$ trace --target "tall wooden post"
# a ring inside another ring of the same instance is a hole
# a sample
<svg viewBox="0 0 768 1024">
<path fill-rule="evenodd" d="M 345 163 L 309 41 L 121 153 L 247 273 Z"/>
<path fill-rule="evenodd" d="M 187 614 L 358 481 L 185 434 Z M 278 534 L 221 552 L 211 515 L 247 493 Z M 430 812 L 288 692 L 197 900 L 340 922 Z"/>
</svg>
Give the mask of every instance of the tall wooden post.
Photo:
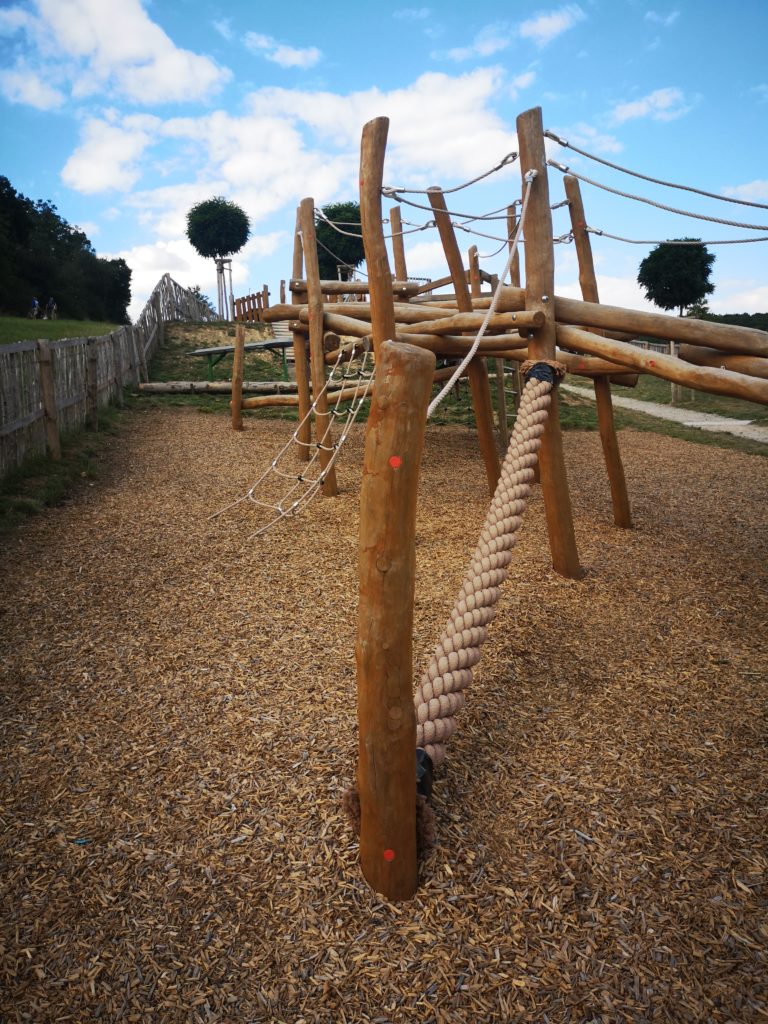
<svg viewBox="0 0 768 1024">
<path fill-rule="evenodd" d="M 57 414 L 57 409 L 52 364 L 52 355 L 48 341 L 40 339 L 37 343 L 37 358 L 40 371 L 41 391 L 47 448 L 52 459 L 59 461 L 62 456 Z"/>
<path fill-rule="evenodd" d="M 515 204 L 510 204 L 507 209 L 507 229 L 508 245 L 511 250 L 518 223 L 518 218 Z M 510 270 L 510 285 L 520 288 L 520 252 L 519 247 L 514 254 Z M 522 391 L 522 379 L 517 361 L 514 365 L 514 379 L 515 383 L 514 394 L 514 401 L 515 409 L 519 409 L 520 398 Z M 537 461 L 535 469 L 536 482 L 539 482 L 539 466 Z"/>
<path fill-rule="evenodd" d="M 233 430 L 243 430 L 242 407 L 243 379 L 245 348 L 245 329 L 239 322 L 236 327 L 234 352 L 233 359 L 231 413 Z"/>
<path fill-rule="evenodd" d="M 525 191 L 527 177 L 531 171 L 537 172 L 532 182 L 524 224 L 525 239 L 526 309 L 530 311 L 540 310 L 548 316 L 545 325 L 529 337 L 529 355 L 531 359 L 554 360 L 556 351 L 556 328 L 554 316 L 554 258 L 553 235 L 541 109 L 536 107 L 520 115 L 517 120 L 521 172 Z M 555 570 L 565 577 L 580 578 L 582 574 L 576 544 L 559 417 L 559 398 L 555 388 L 542 440 L 539 458 L 542 490 L 545 506 L 551 554 Z"/>
<path fill-rule="evenodd" d="M 373 345 L 376 359 L 383 340 L 394 340 L 396 334 L 391 272 L 382 227 L 381 189 L 389 119 L 380 116 L 365 124 L 362 131 L 359 175 L 361 226 L 368 273 Z"/>
<path fill-rule="evenodd" d="M 338 492 L 335 468 L 329 465 L 331 458 L 331 449 L 333 442 L 327 396 L 325 391 L 326 379 L 323 344 L 324 330 L 323 315 L 323 297 L 321 289 L 314 216 L 314 202 L 312 198 L 304 198 L 300 204 L 299 211 L 306 278 L 309 321 L 310 368 L 315 416 L 315 436 L 319 449 L 319 458 L 324 477 L 322 488 L 324 496 L 335 496 Z"/>
<path fill-rule="evenodd" d="M 119 331 L 110 333 L 109 337 L 112 350 L 112 358 L 114 369 L 115 401 L 118 408 L 124 408 L 124 399 L 123 386 L 124 376 L 122 352 L 122 337 L 124 329 Z"/>
<path fill-rule="evenodd" d="M 398 281 L 407 281 L 407 267 L 405 253 L 400 206 L 397 205 L 390 208 L 390 223 L 392 238 L 392 246 L 395 268 L 395 279 Z"/>
<path fill-rule="evenodd" d="M 309 385 L 309 365 L 307 357 L 307 340 L 305 334 L 294 330 L 292 333 L 295 371 L 297 386 L 299 424 L 296 438 L 300 442 L 297 448 L 298 459 L 308 461 L 310 457 L 309 445 L 311 444 L 311 424 L 309 415 L 311 404 Z M 291 282 L 303 279 L 303 251 L 298 208 L 295 228 Z M 291 292 L 292 304 L 298 304 L 304 302 L 304 297 L 292 288 Z"/>
<path fill-rule="evenodd" d="M 434 354 L 409 345 L 383 341 L 379 349 L 373 398 L 367 426 L 361 495 L 359 554 L 360 588 L 356 653 L 357 669 L 359 738 L 358 786 L 361 812 L 360 858 L 363 874 L 371 886 L 390 900 L 411 899 L 417 886 L 416 815 L 416 727 L 413 701 L 412 658 L 413 605 L 415 581 L 415 529 L 418 483 L 428 404 L 435 364 Z"/>
<path fill-rule="evenodd" d="M 597 408 L 599 429 L 611 494 L 615 525 L 624 528 L 632 528 L 631 511 L 615 426 L 609 376 L 597 376 L 593 381 Z M 600 302 L 589 234 L 586 229 L 586 218 L 578 179 L 571 175 L 564 175 L 564 185 L 569 204 L 571 222 L 579 269 L 579 279 L 583 300 L 591 302 Z"/>
<path fill-rule="evenodd" d="M 91 429 L 98 430 L 98 355 L 95 338 L 88 338 L 86 346 L 86 399 L 87 421 Z"/>
<path fill-rule="evenodd" d="M 494 494 L 500 474 L 500 464 L 494 436 L 492 406 L 487 368 L 483 357 L 478 355 L 471 360 L 468 367 L 468 376 L 480 447 L 485 466 L 490 494 Z M 428 189 L 429 198 L 455 290 L 458 310 L 462 312 L 471 312 L 473 308 L 461 254 L 450 219 L 442 191 L 438 186 Z"/>
<path fill-rule="evenodd" d="M 286 283 L 284 279 L 281 279 L 279 292 L 280 296 L 280 303 L 285 305 L 286 301 Z"/>
<path fill-rule="evenodd" d="M 506 451 L 509 441 L 507 418 L 506 397 L 504 383 L 504 359 L 495 357 L 494 362 L 497 405 L 497 418 L 499 439 L 502 449 Z M 473 244 L 468 251 L 468 260 L 471 294 L 473 299 L 481 296 L 481 282 L 478 249 Z"/>
</svg>

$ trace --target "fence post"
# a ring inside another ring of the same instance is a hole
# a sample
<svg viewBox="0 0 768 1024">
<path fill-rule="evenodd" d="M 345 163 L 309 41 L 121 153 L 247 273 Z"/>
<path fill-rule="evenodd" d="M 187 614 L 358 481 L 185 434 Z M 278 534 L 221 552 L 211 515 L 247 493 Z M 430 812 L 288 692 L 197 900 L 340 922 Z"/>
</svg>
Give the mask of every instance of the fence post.
<svg viewBox="0 0 768 1024">
<path fill-rule="evenodd" d="M 361 499 L 359 550 L 359 605 L 356 649 L 359 735 L 358 785 L 361 815 L 360 853 L 362 872 L 372 887 L 392 901 L 412 898 L 417 886 L 416 815 L 416 731 L 412 679 L 413 604 L 415 581 L 415 528 L 419 472 L 435 361 L 434 354 L 410 345 L 384 341 L 379 346 L 374 393 L 366 433 Z"/>
<path fill-rule="evenodd" d="M 136 346 L 139 364 L 140 381 L 148 382 L 149 378 L 146 360 L 145 344 L 144 340 L 145 330 L 137 327 L 135 336 L 136 340 Z"/>
<path fill-rule="evenodd" d="M 48 341 L 40 340 L 37 344 L 37 356 L 40 373 L 41 390 L 43 406 L 46 442 L 51 458 L 57 461 L 61 460 L 61 449 L 52 365 L 52 355 Z"/>
<path fill-rule="evenodd" d="M 98 354 L 94 338 L 87 338 L 86 343 L 86 415 L 88 424 L 93 430 L 98 430 Z"/>
<path fill-rule="evenodd" d="M 112 348 L 114 370 L 115 400 L 116 404 L 119 408 L 123 408 L 124 404 L 123 383 L 123 376 L 122 341 L 120 336 L 123 329 L 119 332 L 112 332 L 109 337 Z"/>
</svg>

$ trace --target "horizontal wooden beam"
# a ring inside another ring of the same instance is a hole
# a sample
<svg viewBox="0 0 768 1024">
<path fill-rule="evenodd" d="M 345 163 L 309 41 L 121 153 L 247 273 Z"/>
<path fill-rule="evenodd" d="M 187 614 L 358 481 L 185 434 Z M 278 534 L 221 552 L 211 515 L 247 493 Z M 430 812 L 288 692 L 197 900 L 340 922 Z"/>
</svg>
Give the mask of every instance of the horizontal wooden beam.
<svg viewBox="0 0 768 1024">
<path fill-rule="evenodd" d="M 701 366 L 719 367 L 763 379 L 768 379 L 768 358 L 756 356 L 739 355 L 729 354 L 716 349 L 703 348 L 682 343 L 679 348 L 678 355 L 681 360 Z"/>
<path fill-rule="evenodd" d="M 364 295 L 369 293 L 369 283 L 357 281 L 349 282 L 334 280 L 326 281 L 320 280 L 320 288 L 323 294 L 349 294 Z M 412 282 L 393 281 L 391 286 L 393 295 L 409 296 L 417 294 L 419 287 L 418 283 Z M 307 288 L 307 281 L 299 279 L 289 281 L 291 290 L 297 292 L 305 292 Z"/>
<path fill-rule="evenodd" d="M 631 345 L 602 337 L 574 326 L 557 324 L 557 339 L 560 346 L 609 359 L 614 362 L 694 389 L 748 400 L 768 405 L 768 381 L 727 370 L 696 366 L 669 355 L 647 351 Z"/>
</svg>

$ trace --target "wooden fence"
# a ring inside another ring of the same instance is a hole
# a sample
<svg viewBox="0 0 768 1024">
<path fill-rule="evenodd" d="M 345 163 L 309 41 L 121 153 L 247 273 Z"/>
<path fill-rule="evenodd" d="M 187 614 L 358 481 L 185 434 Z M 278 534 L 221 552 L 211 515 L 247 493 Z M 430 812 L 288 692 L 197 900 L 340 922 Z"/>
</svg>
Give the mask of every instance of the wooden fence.
<svg viewBox="0 0 768 1024">
<path fill-rule="evenodd" d="M 0 479 L 29 457 L 47 452 L 55 458 L 60 457 L 60 433 L 84 425 L 97 426 L 99 409 L 114 401 L 122 405 L 123 388 L 148 380 L 147 366 L 156 349 L 162 342 L 163 324 L 170 321 L 207 319 L 210 311 L 192 294 L 165 274 L 158 283 L 135 324 L 98 337 L 64 339 L 52 342 L 26 341 L 0 347 Z"/>
</svg>

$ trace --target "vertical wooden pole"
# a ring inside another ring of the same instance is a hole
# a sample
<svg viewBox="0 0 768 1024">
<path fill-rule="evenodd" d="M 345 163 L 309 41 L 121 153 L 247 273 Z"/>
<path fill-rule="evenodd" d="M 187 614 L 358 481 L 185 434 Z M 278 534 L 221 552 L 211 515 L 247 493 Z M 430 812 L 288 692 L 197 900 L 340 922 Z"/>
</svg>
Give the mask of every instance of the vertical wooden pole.
<svg viewBox="0 0 768 1024">
<path fill-rule="evenodd" d="M 96 340 L 88 337 L 86 348 L 86 404 L 88 425 L 94 430 L 98 430 L 98 353 L 96 347 Z"/>
<path fill-rule="evenodd" d="M 57 414 L 55 391 L 52 364 L 52 355 L 48 341 L 40 340 L 37 344 L 37 358 L 40 371 L 41 390 L 43 406 L 45 431 L 47 448 L 52 459 L 59 461 L 62 456 Z"/>
<path fill-rule="evenodd" d="M 309 446 L 311 442 L 311 423 L 309 417 L 311 403 L 309 385 L 309 366 L 307 356 L 307 342 L 304 334 L 293 330 L 294 365 L 297 385 L 299 425 L 296 437 L 300 443 L 297 448 L 297 454 L 300 460 L 308 462 L 310 455 Z M 303 251 L 298 208 L 297 210 L 293 252 L 292 275 L 291 280 L 295 281 L 303 279 Z M 292 302 L 297 305 L 303 298 L 292 288 Z"/>
<path fill-rule="evenodd" d="M 262 309 L 265 310 L 269 308 L 269 292 L 267 284 L 264 284 L 262 290 Z"/>
<path fill-rule="evenodd" d="M 510 204 L 507 209 L 507 236 L 509 240 L 508 244 L 511 249 L 518 222 L 515 204 Z M 514 255 L 510 270 L 510 284 L 515 287 L 520 287 L 520 251 L 518 247 Z M 519 407 L 522 390 L 522 380 L 519 363 L 514 362 L 514 404 L 516 411 Z M 536 482 L 539 482 L 539 468 L 537 463 L 535 468 Z"/>
<path fill-rule="evenodd" d="M 155 307 L 157 320 L 157 330 L 158 348 L 163 348 L 165 339 L 162 300 L 162 298 L 160 291 L 158 291 L 156 295 Z"/>
<path fill-rule="evenodd" d="M 236 329 L 232 377 L 232 395 L 231 404 L 232 426 L 234 430 L 243 430 L 242 407 L 242 401 L 243 383 L 245 332 L 243 325 L 238 322 Z"/>
<path fill-rule="evenodd" d="M 556 329 L 554 315 L 554 248 L 541 108 L 537 107 L 520 115 L 517 124 L 521 171 L 525 188 L 526 177 L 530 171 L 537 171 L 531 186 L 524 227 L 525 238 L 526 310 L 541 311 L 547 315 L 546 324 L 529 339 L 529 355 L 531 359 L 554 360 L 556 351 Z M 576 544 L 560 426 L 558 393 L 555 387 L 540 450 L 540 473 L 553 566 L 562 576 L 579 579 L 582 574 Z"/>
<path fill-rule="evenodd" d="M 280 284 L 279 292 L 280 298 L 280 303 L 285 305 L 286 301 L 286 283 L 284 279 L 281 279 Z"/>
<path fill-rule="evenodd" d="M 314 202 L 312 198 L 304 198 L 299 207 L 306 277 L 309 321 L 310 368 L 315 416 L 316 441 L 319 447 L 319 458 L 324 476 L 322 487 L 323 495 L 334 496 L 338 493 L 335 468 L 330 466 L 332 439 L 331 420 L 328 410 L 327 396 L 324 390 L 326 379 L 323 344 L 324 326 L 323 296 L 321 288 L 314 218 Z"/>
<path fill-rule="evenodd" d="M 403 235 L 402 230 L 401 210 L 399 204 L 390 208 L 390 223 L 392 238 L 392 246 L 395 268 L 395 278 L 399 281 L 407 281 L 407 268 Z"/>
<path fill-rule="evenodd" d="M 113 332 L 109 335 L 112 351 L 114 371 L 115 401 L 118 408 L 124 408 L 123 380 L 124 376 L 122 354 L 122 339 L 121 339 L 124 329 L 118 332 Z"/>
<path fill-rule="evenodd" d="M 411 899 L 417 887 L 415 756 L 416 728 L 413 701 L 412 660 L 413 603 L 415 580 L 415 528 L 419 471 L 423 448 L 426 416 L 435 364 L 434 355 L 416 347 L 384 341 L 379 348 L 374 393 L 367 425 L 361 497 L 359 556 L 360 588 L 356 652 L 357 668 L 359 739 L 358 787 L 361 811 L 360 857 L 363 874 L 371 886 L 390 900 Z"/>
<path fill-rule="evenodd" d="M 496 394 L 497 400 L 497 416 L 499 440 L 502 447 L 505 452 L 509 442 L 507 419 L 506 397 L 504 383 L 504 360 L 497 357 L 494 361 Z M 481 282 L 478 251 L 474 245 L 468 249 L 468 260 L 470 279 L 470 290 L 473 298 L 481 296 Z"/>
<path fill-rule="evenodd" d="M 594 388 L 597 407 L 599 429 L 611 494 L 615 525 L 624 528 L 632 528 L 631 511 L 614 419 L 610 383 L 608 376 L 594 378 Z M 579 181 L 571 175 L 564 175 L 564 184 L 566 195 L 569 201 L 569 210 L 579 268 L 579 278 L 583 300 L 591 302 L 600 302 L 589 234 L 586 229 L 586 220 Z"/>
<path fill-rule="evenodd" d="M 389 121 L 387 117 L 379 117 L 365 124 L 362 132 L 359 176 L 361 225 L 368 274 L 374 353 L 377 359 L 380 346 L 384 340 L 393 340 L 396 334 L 391 273 L 382 225 L 381 189 Z"/>
<path fill-rule="evenodd" d="M 485 466 L 490 494 L 495 492 L 500 473 L 499 459 L 494 436 L 493 418 L 489 379 L 485 362 L 481 356 L 475 356 L 468 365 L 468 376 L 480 447 Z M 429 198 L 455 289 L 458 311 L 463 312 L 473 311 L 472 302 L 460 251 L 446 206 L 442 191 L 438 186 L 428 189 Z"/>
</svg>

